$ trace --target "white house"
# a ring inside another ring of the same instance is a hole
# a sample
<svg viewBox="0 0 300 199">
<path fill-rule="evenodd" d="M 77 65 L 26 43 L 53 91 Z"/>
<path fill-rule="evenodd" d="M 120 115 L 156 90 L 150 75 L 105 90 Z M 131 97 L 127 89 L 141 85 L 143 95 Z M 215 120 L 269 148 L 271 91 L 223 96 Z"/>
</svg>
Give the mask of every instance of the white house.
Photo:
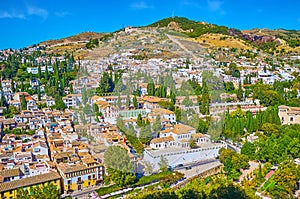
<svg viewBox="0 0 300 199">
<path fill-rule="evenodd" d="M 186 164 L 197 161 L 214 158 L 218 156 L 219 149 L 222 148 L 227 147 L 226 143 L 222 142 L 211 142 L 209 135 L 202 134 L 196 132 L 195 128 L 182 124 L 176 124 L 175 126 L 167 129 L 160 132 L 159 138 L 155 138 L 151 140 L 150 145 L 151 149 L 145 149 L 144 154 L 144 161 L 148 161 L 153 164 L 154 170 L 158 170 L 158 164 L 161 160 L 161 155 L 167 159 L 169 166 L 174 167 L 179 164 Z M 191 149 L 190 144 L 191 140 L 194 140 L 196 147 Z"/>
</svg>

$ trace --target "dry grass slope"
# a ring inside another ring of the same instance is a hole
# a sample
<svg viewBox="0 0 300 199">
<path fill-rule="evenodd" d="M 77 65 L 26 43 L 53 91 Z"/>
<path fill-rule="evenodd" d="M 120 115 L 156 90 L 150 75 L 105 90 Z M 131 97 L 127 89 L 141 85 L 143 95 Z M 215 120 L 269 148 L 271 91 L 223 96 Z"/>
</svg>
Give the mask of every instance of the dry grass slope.
<svg viewBox="0 0 300 199">
<path fill-rule="evenodd" d="M 219 34 L 206 34 L 194 39 L 199 43 L 208 45 L 211 47 L 215 47 L 232 48 L 243 49 L 247 49 L 251 50 L 253 48 L 250 46 L 245 42 L 240 39 L 225 35 Z"/>
</svg>

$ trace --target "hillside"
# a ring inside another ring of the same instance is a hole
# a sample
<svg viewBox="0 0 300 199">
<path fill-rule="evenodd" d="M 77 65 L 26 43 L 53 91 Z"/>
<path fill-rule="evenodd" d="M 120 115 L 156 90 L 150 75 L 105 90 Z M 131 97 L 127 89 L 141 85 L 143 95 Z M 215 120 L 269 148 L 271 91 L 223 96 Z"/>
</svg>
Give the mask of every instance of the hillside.
<svg viewBox="0 0 300 199">
<path fill-rule="evenodd" d="M 43 42 L 40 43 L 40 45 L 48 45 L 50 46 L 60 44 L 60 45 L 65 43 L 80 42 L 87 42 L 91 39 L 95 38 L 100 37 L 104 34 L 103 33 L 87 32 L 82 32 L 82 33 L 68 37 L 60 39 L 54 40 L 50 40 Z"/>
<path fill-rule="evenodd" d="M 215 47 L 232 48 L 249 50 L 253 49 L 250 45 L 243 40 L 232 36 L 219 34 L 204 34 L 195 39 L 195 40 L 203 45 L 207 45 L 209 47 Z"/>
<path fill-rule="evenodd" d="M 207 33 L 220 33 L 226 35 L 228 35 L 230 32 L 228 28 L 224 26 L 219 26 L 214 24 L 210 24 L 203 22 L 198 22 L 182 17 L 176 17 L 172 18 L 169 18 L 163 19 L 149 25 L 147 26 L 150 27 L 167 27 L 176 31 L 182 32 L 189 36 L 194 38 Z"/>
<path fill-rule="evenodd" d="M 85 32 L 72 36 L 60 39 L 41 42 L 39 46 L 45 46 L 45 52 L 49 54 L 63 54 L 66 52 L 73 53 L 75 57 L 85 58 L 83 57 L 95 58 L 108 55 L 126 48 L 139 49 L 141 57 L 153 58 L 162 56 L 164 58 L 171 58 L 179 55 L 188 57 L 197 52 L 205 49 L 209 52 L 217 52 L 220 48 L 237 49 L 242 51 L 258 49 L 272 55 L 284 56 L 287 54 L 292 55 L 296 55 L 300 53 L 300 31 L 279 29 L 275 30 L 263 29 L 239 30 L 232 28 L 204 22 L 199 22 L 182 17 L 175 17 L 162 19 L 147 26 L 135 28 L 133 32 L 127 33 L 121 30 L 111 33 L 105 33 Z M 182 51 L 184 48 L 184 54 Z"/>
<path fill-rule="evenodd" d="M 209 46 L 222 47 L 250 49 L 254 45 L 259 49 L 272 54 L 280 54 L 288 52 L 293 54 L 299 53 L 300 45 L 300 31 L 279 29 L 275 30 L 261 29 L 255 29 L 242 31 L 236 29 L 203 22 L 199 22 L 195 21 L 182 17 L 176 17 L 172 18 L 166 18 L 153 23 L 147 26 L 150 27 L 165 28 L 180 32 L 191 38 L 196 38 L 197 41 L 202 42 L 205 46 Z M 230 38 L 224 40 L 219 38 Z"/>
</svg>

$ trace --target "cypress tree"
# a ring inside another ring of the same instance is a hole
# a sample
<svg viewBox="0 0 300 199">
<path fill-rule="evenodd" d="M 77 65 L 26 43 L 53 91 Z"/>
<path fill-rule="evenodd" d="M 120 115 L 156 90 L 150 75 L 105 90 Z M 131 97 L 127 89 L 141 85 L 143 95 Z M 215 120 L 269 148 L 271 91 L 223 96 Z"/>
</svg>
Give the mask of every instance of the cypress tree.
<svg viewBox="0 0 300 199">
<path fill-rule="evenodd" d="M 38 78 L 41 79 L 41 67 L 42 66 L 38 65 Z"/>
<path fill-rule="evenodd" d="M 49 80 L 49 76 L 48 67 L 46 64 L 45 74 L 45 78 L 47 82 Z"/>
<path fill-rule="evenodd" d="M 27 103 L 25 97 L 25 95 L 22 95 L 21 100 L 21 104 L 22 110 L 27 110 Z"/>
<path fill-rule="evenodd" d="M 133 104 L 136 109 L 138 108 L 138 104 L 136 96 L 134 96 L 133 100 Z"/>
<path fill-rule="evenodd" d="M 37 96 L 38 94 L 38 101 L 41 101 L 41 96 L 40 85 L 38 85 Z"/>
</svg>

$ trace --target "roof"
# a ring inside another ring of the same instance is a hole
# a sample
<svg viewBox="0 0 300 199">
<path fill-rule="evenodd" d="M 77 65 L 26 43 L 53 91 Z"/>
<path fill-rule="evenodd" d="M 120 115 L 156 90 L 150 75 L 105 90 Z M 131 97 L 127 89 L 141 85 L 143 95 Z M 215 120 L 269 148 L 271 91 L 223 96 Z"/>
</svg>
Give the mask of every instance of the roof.
<svg viewBox="0 0 300 199">
<path fill-rule="evenodd" d="M 166 100 L 165 98 L 161 98 L 154 96 L 144 96 L 142 99 L 145 101 L 147 101 L 151 103 L 157 103 L 161 101 Z"/>
<path fill-rule="evenodd" d="M 80 163 L 75 165 L 70 165 L 65 163 L 61 163 L 57 165 L 58 169 L 60 169 L 64 174 L 78 171 L 84 170 L 88 168 L 93 168 L 93 166 L 91 167 L 89 167 L 84 164 Z M 99 162 L 98 164 L 95 164 L 95 166 L 100 166 Z"/>
<path fill-rule="evenodd" d="M 18 176 L 20 175 L 20 171 L 19 168 L 16 168 L 12 169 L 8 169 L 1 171 L 0 172 L 0 176 L 3 176 L 5 178 L 7 177 Z"/>
<path fill-rule="evenodd" d="M 159 108 L 155 108 L 157 109 L 153 109 L 151 112 L 151 114 L 156 114 L 154 115 L 161 114 L 159 115 L 168 114 L 174 114 L 174 112 L 167 109 Z"/>
<path fill-rule="evenodd" d="M 200 133 L 195 133 L 197 134 L 192 134 L 192 137 L 195 138 L 199 138 L 206 137 L 204 134 Z"/>
<path fill-rule="evenodd" d="M 188 132 L 196 129 L 192 127 L 187 125 L 181 124 L 176 124 L 172 130 L 171 131 L 176 134 L 183 134 L 190 133 Z"/>
<path fill-rule="evenodd" d="M 166 136 L 168 137 L 164 137 L 156 138 L 151 140 L 151 143 L 158 143 L 167 142 L 174 141 L 174 138 L 171 136 Z"/>
<path fill-rule="evenodd" d="M 8 182 L 0 183 L 0 192 L 8 191 L 9 190 L 13 190 L 18 188 L 25 187 L 33 185 L 40 184 L 44 182 L 47 182 L 60 179 L 62 177 L 56 172 L 52 172 L 51 170 L 51 172 L 43 174 L 25 178 Z"/>
</svg>

